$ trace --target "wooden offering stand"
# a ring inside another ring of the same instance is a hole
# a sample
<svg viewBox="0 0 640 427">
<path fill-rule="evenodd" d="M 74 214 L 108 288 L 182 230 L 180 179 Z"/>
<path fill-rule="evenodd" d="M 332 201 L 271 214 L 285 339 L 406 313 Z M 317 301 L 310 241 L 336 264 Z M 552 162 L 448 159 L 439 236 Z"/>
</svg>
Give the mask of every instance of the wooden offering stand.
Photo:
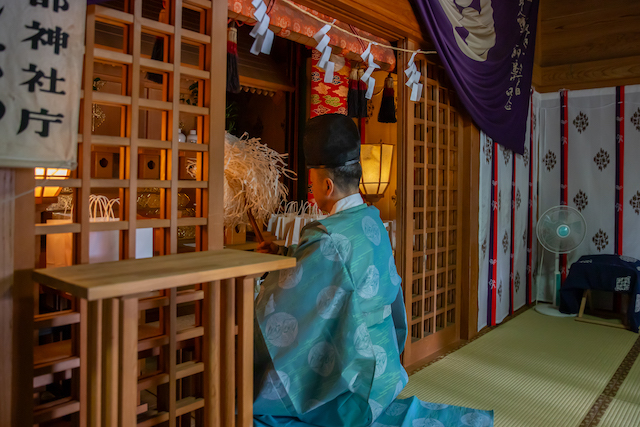
<svg viewBox="0 0 640 427">
<path fill-rule="evenodd" d="M 86 390 L 86 411 L 79 414 L 88 427 L 118 425 L 123 426 L 154 425 L 168 421 L 170 425 L 176 425 L 176 420 L 196 412 L 196 425 L 250 427 L 253 421 L 253 318 L 254 278 L 266 272 L 295 267 L 295 258 L 226 249 L 222 250 L 169 255 L 143 259 L 33 270 L 34 281 L 87 300 L 87 341 L 77 343 L 86 353 L 86 372 L 80 380 L 80 390 Z M 139 341 L 139 300 L 158 290 L 168 290 L 169 319 L 164 319 L 167 333 L 157 337 Z M 177 330 L 177 305 L 183 302 L 176 288 L 195 284 L 204 284 L 191 297 L 202 301 L 202 322 L 191 328 Z M 161 348 L 165 368 L 156 375 L 139 379 L 139 353 L 150 347 Z M 177 364 L 176 357 L 180 342 L 201 338 L 201 355 L 200 359 Z M 158 410 L 150 415 L 140 403 L 140 391 L 150 387 L 158 387 Z M 177 381 L 193 376 L 194 394 L 178 399 Z"/>
</svg>

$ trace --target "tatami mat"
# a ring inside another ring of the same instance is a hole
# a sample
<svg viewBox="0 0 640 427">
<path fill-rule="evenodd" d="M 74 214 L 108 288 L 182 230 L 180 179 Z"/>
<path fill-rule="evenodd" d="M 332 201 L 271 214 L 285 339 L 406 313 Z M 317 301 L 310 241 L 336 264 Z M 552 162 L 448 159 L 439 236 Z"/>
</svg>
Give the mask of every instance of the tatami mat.
<svg viewBox="0 0 640 427">
<path fill-rule="evenodd" d="M 633 403 L 615 398 L 613 399 L 597 426 L 600 427 L 640 427 L 640 403 Z"/>
<path fill-rule="evenodd" d="M 495 413 L 495 427 L 545 427 L 554 426 L 577 427 L 605 387 L 638 336 L 630 331 L 577 322 L 572 318 L 555 318 L 542 315 L 531 309 L 441 360 L 412 375 L 401 397 L 415 396 L 426 401 L 485 409 L 494 409 Z"/>
<path fill-rule="evenodd" d="M 636 359 L 627 376 L 620 387 L 615 396 L 616 399 L 640 405 L 640 357 Z"/>
</svg>

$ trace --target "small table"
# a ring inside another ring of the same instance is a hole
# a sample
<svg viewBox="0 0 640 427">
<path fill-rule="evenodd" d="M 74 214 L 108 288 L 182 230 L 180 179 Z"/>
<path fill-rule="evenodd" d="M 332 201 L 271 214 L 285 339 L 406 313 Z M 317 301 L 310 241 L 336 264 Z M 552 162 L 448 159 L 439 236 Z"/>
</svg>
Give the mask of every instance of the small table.
<svg viewBox="0 0 640 427">
<path fill-rule="evenodd" d="M 561 313 L 574 314 L 584 311 L 584 298 L 588 290 L 597 290 L 629 294 L 629 303 L 627 312 L 629 328 L 635 332 L 639 332 L 640 320 L 640 261 L 630 257 L 614 255 L 585 255 L 572 265 L 569 274 L 560 291 L 561 296 L 560 309 Z"/>
<path fill-rule="evenodd" d="M 143 425 L 155 425 L 203 409 L 204 425 L 233 425 L 247 427 L 252 426 L 253 382 L 253 279 L 266 272 L 295 267 L 295 258 L 226 249 L 222 250 L 169 255 L 151 258 L 33 270 L 34 281 L 82 299 L 87 312 L 84 337 L 77 344 L 82 350 L 81 363 L 87 374 L 80 374 L 80 389 L 85 391 L 86 407 L 80 414 L 88 427 L 119 425 L 127 427 L 137 425 L 137 392 L 151 384 L 165 386 L 166 410 L 144 421 Z M 138 339 L 139 299 L 153 291 L 170 289 L 166 335 L 147 339 L 145 345 L 167 348 L 167 371 L 138 381 L 138 354 L 144 349 Z M 177 287 L 203 283 L 203 290 L 194 292 L 189 300 L 202 300 L 202 325 L 177 331 L 177 305 L 185 300 L 177 295 Z M 177 342 L 202 337 L 202 360 L 178 364 L 176 360 Z M 177 380 L 192 376 L 203 384 L 202 396 L 177 399 Z"/>
</svg>

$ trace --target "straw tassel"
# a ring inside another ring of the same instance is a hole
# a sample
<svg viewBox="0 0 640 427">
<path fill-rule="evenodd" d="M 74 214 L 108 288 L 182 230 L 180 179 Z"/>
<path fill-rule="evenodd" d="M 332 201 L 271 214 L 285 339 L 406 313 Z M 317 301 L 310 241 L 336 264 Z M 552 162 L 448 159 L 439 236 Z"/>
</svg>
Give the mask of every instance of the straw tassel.
<svg viewBox="0 0 640 427">
<path fill-rule="evenodd" d="M 395 100 L 394 85 L 394 81 L 392 76 L 390 72 L 388 76 L 385 80 L 381 103 L 378 118 L 379 123 L 396 123 L 397 121 L 395 111 L 396 113 Z"/>
<path fill-rule="evenodd" d="M 227 71 L 226 92 L 239 93 L 241 89 L 239 81 L 238 64 L 238 50 L 237 43 L 238 33 L 234 23 L 232 26 L 228 28 L 227 53 Z"/>
</svg>

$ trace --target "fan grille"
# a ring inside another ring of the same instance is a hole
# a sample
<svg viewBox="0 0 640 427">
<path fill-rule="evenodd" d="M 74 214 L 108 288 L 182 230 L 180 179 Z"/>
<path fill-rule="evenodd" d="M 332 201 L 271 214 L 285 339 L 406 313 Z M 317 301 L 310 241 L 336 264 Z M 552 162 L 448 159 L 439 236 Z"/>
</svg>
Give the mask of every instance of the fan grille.
<svg viewBox="0 0 640 427">
<path fill-rule="evenodd" d="M 537 236 L 542 246 L 550 252 L 562 254 L 570 252 L 577 248 L 584 240 L 586 232 L 586 223 L 583 216 L 577 209 L 567 206 L 555 206 L 543 213 L 539 219 L 536 228 Z"/>
</svg>

